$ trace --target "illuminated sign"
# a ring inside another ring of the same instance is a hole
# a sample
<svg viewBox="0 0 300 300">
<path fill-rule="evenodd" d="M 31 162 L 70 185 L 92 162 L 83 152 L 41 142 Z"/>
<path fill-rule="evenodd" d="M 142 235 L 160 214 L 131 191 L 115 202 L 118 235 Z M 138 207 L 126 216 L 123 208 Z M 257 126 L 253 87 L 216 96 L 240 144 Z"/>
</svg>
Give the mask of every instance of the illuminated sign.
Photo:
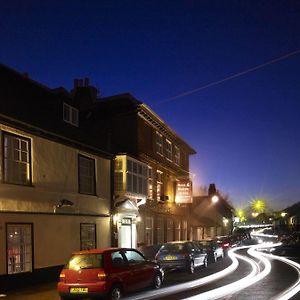
<svg viewBox="0 0 300 300">
<path fill-rule="evenodd" d="M 176 182 L 176 191 L 175 202 L 178 203 L 192 203 L 192 182 L 189 180 L 183 180 Z"/>
<path fill-rule="evenodd" d="M 123 218 L 122 221 L 122 225 L 131 225 L 132 223 L 132 219 L 130 218 Z"/>
</svg>

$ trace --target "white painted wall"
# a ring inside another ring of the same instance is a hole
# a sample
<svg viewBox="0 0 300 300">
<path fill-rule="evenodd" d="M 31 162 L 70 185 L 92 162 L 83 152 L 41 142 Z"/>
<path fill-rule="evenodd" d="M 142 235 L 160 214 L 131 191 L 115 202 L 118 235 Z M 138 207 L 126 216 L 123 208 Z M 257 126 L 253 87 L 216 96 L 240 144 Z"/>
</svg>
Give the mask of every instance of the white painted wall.
<svg viewBox="0 0 300 300">
<path fill-rule="evenodd" d="M 97 247 L 106 247 L 111 245 L 110 208 L 111 195 L 110 190 L 110 160 L 84 152 L 74 148 L 20 131 L 0 124 L 0 135 L 3 130 L 31 139 L 32 175 L 32 186 L 25 186 L 0 183 L 0 275 L 6 274 L 6 223 L 10 222 L 17 223 L 33 223 L 33 229 L 34 269 L 65 264 L 72 251 L 80 250 L 80 223 L 96 223 Z M 78 153 L 95 159 L 96 171 L 96 196 L 78 194 Z M 61 199 L 67 199 L 73 202 L 74 206 L 54 209 Z M 0 164 L 0 176 L 2 176 L 2 158 Z M 97 215 L 108 215 L 103 217 Z"/>
</svg>

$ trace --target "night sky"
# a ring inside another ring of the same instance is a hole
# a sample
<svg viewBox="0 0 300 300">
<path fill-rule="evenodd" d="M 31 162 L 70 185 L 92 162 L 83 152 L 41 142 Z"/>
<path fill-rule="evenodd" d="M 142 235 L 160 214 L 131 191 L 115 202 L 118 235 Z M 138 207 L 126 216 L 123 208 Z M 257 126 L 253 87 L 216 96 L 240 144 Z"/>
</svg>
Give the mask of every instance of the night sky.
<svg viewBox="0 0 300 300">
<path fill-rule="evenodd" d="M 51 1 L 9 0 L 0 3 L 0 62 L 20 72 L 28 72 L 31 78 L 52 88 L 63 86 L 69 91 L 72 87 L 74 78 L 90 77 L 90 83 L 98 88 L 102 97 L 128 92 L 149 106 L 185 140 L 198 152 L 190 159 L 195 189 L 215 182 L 218 189 L 229 196 L 230 201 L 237 207 L 246 205 L 254 198 L 264 198 L 272 209 L 281 209 L 300 200 L 300 1 L 228 0 L 187 1 L 167 0 L 104 1 L 70 0 Z"/>
</svg>

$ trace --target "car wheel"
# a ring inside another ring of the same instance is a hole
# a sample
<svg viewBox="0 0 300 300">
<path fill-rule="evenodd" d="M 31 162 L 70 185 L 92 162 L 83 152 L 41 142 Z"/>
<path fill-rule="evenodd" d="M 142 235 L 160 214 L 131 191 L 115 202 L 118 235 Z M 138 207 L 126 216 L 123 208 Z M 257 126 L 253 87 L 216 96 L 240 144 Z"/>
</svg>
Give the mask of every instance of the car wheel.
<svg viewBox="0 0 300 300">
<path fill-rule="evenodd" d="M 195 268 L 193 260 L 192 260 L 189 262 L 188 271 L 190 274 L 194 274 L 195 272 Z"/>
<path fill-rule="evenodd" d="M 120 286 L 121 285 L 114 285 L 111 289 L 109 295 L 109 299 L 112 300 L 117 300 L 121 299 L 122 294 L 122 290 Z"/>
<path fill-rule="evenodd" d="M 154 289 L 158 289 L 161 288 L 162 284 L 162 279 L 160 274 L 156 273 L 154 277 L 153 283 L 153 287 Z"/>
</svg>

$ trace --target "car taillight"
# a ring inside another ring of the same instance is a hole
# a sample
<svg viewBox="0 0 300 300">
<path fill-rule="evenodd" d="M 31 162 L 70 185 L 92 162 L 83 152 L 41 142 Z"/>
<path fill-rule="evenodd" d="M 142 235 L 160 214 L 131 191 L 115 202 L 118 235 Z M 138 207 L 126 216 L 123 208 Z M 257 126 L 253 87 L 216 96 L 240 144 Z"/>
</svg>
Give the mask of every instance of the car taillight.
<svg viewBox="0 0 300 300">
<path fill-rule="evenodd" d="M 101 281 L 105 281 L 107 277 L 107 274 L 104 272 L 99 272 L 97 275 L 98 280 Z"/>
<path fill-rule="evenodd" d="M 191 256 L 190 253 L 185 253 L 187 252 L 183 253 L 183 256 L 188 258 L 189 257 Z"/>
<path fill-rule="evenodd" d="M 222 246 L 225 247 L 229 247 L 229 243 L 226 243 Z"/>
<path fill-rule="evenodd" d="M 64 273 L 60 273 L 60 276 L 59 277 L 61 282 L 65 282 L 65 277 L 66 277 Z"/>
</svg>

